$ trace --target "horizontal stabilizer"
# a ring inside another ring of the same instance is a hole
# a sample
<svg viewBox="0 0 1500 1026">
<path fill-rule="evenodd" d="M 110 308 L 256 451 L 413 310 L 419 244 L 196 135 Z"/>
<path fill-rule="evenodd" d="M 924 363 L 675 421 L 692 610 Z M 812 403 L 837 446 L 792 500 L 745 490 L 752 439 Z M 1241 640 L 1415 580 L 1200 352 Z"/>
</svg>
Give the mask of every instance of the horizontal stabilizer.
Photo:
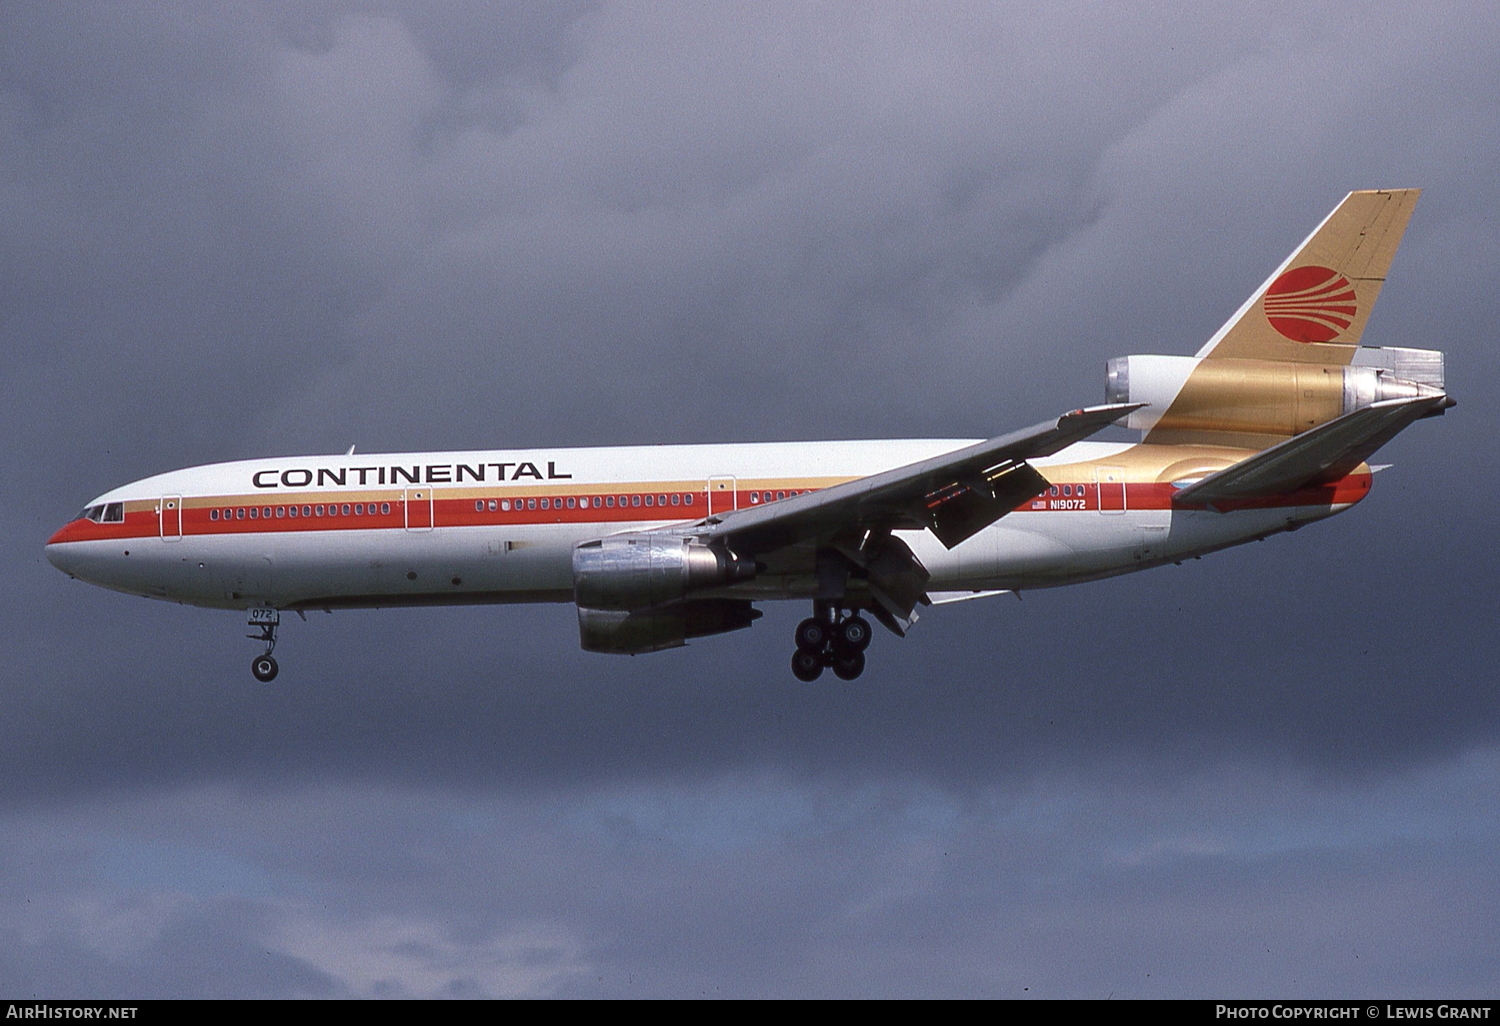
<svg viewBox="0 0 1500 1026">
<path fill-rule="evenodd" d="M 1174 505 L 1208 505 L 1286 494 L 1307 486 L 1343 478 L 1414 421 L 1454 405 L 1449 397 L 1443 394 L 1380 402 L 1345 415 L 1283 442 L 1179 490 L 1173 498 Z"/>
</svg>

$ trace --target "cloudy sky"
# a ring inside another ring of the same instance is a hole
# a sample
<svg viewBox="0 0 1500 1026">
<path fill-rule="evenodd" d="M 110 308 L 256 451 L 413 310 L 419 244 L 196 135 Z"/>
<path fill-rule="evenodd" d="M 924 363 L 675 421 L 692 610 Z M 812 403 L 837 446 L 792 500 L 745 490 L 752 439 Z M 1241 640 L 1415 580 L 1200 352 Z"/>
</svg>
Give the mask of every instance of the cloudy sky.
<svg viewBox="0 0 1500 1026">
<path fill-rule="evenodd" d="M 1500 740 L 1493 456 L 1500 314 L 1500 12 L 1490 3 L 596 4 L 338 2 L 6 2 L 0 9 L 0 408 L 8 511 L 0 518 L 0 996 L 1493 996 L 1500 973 Z M 262 455 L 465 447 L 996 434 L 1102 398 L 1104 360 L 1133 352 L 1191 353 L 1350 188 L 1426 187 L 1365 341 L 1446 349 L 1457 409 L 1396 439 L 1369 501 L 1315 529 L 1128 579 L 932 611 L 906 641 L 880 636 L 860 682 L 798 685 L 786 667 L 799 606 L 773 607 L 753 629 L 636 660 L 580 653 L 571 607 L 345 612 L 286 625 L 275 685 L 255 685 L 239 617 L 119 596 L 66 579 L 41 558 L 47 535 L 104 489 L 177 466 Z"/>
</svg>

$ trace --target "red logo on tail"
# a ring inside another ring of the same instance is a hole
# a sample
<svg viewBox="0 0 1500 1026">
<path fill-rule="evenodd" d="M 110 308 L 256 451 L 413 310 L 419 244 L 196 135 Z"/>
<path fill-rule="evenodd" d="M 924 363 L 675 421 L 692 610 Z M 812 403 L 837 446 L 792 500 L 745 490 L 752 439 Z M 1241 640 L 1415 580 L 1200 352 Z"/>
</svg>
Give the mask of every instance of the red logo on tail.
<svg viewBox="0 0 1500 1026">
<path fill-rule="evenodd" d="M 1276 279 L 1266 291 L 1263 301 L 1264 312 L 1272 327 L 1282 335 L 1294 341 L 1308 343 L 1333 341 L 1350 326 L 1357 312 L 1356 295 L 1348 279 L 1332 269 L 1319 266 L 1303 266 L 1287 271 Z"/>
</svg>

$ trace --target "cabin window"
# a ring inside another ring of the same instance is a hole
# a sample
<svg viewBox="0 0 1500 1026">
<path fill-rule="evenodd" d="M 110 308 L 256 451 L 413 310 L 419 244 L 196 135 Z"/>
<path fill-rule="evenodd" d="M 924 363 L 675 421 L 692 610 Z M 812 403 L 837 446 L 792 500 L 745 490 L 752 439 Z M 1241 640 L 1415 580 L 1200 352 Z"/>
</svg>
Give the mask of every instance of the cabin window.
<svg viewBox="0 0 1500 1026">
<path fill-rule="evenodd" d="M 315 516 L 321 517 L 325 515 L 325 507 L 320 504 L 315 507 Z"/>
<path fill-rule="evenodd" d="M 654 503 L 654 496 L 650 495 L 645 495 L 645 506 L 652 506 Z"/>
<path fill-rule="evenodd" d="M 569 497 L 567 500 L 567 508 L 572 509 L 576 507 L 576 497 Z"/>
<path fill-rule="evenodd" d="M 681 504 L 681 497 L 680 493 L 674 493 L 671 497 L 671 504 L 676 506 Z"/>
<path fill-rule="evenodd" d="M 351 509 L 350 504 L 343 504 L 341 511 L 342 515 L 347 516 L 351 514 Z"/>
<path fill-rule="evenodd" d="M 693 505 L 694 497 L 692 493 L 688 493 L 684 495 L 684 505 Z"/>
<path fill-rule="evenodd" d="M 210 509 L 210 519 L 213 521 L 217 521 L 219 518 L 219 513 L 217 509 Z"/>
<path fill-rule="evenodd" d="M 275 516 L 278 518 L 284 518 L 286 513 L 286 507 L 277 507 L 275 511 Z"/>
<path fill-rule="evenodd" d="M 293 506 L 288 508 L 288 515 L 293 518 L 299 517 L 299 507 Z"/>
<path fill-rule="evenodd" d="M 249 515 L 251 519 L 257 519 L 259 514 L 259 509 L 253 507 L 249 509 Z"/>
<path fill-rule="evenodd" d="M 389 503 L 382 503 L 380 507 L 382 515 L 389 514 L 390 510 Z M 490 507 L 493 508 L 493 502 Z"/>
<path fill-rule="evenodd" d="M 498 506 L 497 500 L 493 499 L 489 499 L 487 505 L 488 510 L 492 512 L 497 510 Z"/>
<path fill-rule="evenodd" d="M 484 509 L 484 500 L 475 500 L 475 512 L 482 512 Z"/>
</svg>

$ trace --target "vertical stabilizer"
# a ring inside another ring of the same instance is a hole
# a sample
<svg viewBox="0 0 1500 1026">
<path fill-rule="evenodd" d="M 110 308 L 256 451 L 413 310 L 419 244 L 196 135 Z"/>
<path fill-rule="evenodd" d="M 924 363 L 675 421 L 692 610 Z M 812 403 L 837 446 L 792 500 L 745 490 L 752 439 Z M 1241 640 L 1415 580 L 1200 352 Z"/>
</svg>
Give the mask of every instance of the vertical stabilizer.
<svg viewBox="0 0 1500 1026">
<path fill-rule="evenodd" d="M 1196 355 L 1201 359 L 1244 359 L 1282 361 L 1338 366 L 1350 364 L 1421 189 L 1352 191 Z"/>
</svg>

